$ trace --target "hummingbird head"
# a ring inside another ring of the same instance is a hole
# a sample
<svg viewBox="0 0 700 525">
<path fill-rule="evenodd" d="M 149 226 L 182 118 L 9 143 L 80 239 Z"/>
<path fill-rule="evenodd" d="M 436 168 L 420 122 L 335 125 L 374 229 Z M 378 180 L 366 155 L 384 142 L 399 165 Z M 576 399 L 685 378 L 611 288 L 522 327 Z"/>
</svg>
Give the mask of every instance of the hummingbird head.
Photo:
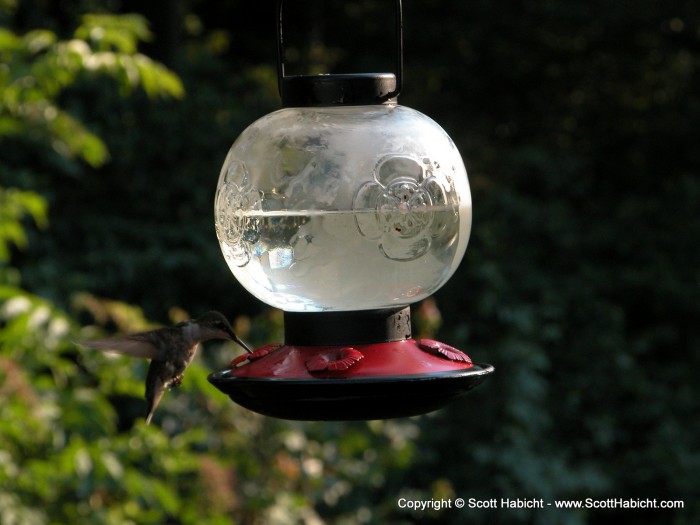
<svg viewBox="0 0 700 525">
<path fill-rule="evenodd" d="M 229 322 L 224 315 L 216 311 L 212 311 L 206 313 L 193 322 L 199 327 L 199 338 L 203 341 L 213 339 L 227 339 L 235 341 L 250 353 L 251 351 L 248 347 L 234 332 Z"/>
</svg>

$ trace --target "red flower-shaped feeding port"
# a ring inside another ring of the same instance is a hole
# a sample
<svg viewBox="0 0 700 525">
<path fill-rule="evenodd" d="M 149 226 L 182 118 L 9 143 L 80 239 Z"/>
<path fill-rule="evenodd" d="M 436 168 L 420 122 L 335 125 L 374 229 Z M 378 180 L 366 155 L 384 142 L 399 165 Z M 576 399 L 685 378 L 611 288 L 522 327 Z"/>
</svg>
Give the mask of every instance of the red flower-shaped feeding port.
<svg viewBox="0 0 700 525">
<path fill-rule="evenodd" d="M 472 363 L 471 359 L 463 352 L 451 346 L 441 342 L 424 338 L 417 341 L 418 347 L 423 350 L 434 355 L 453 361 L 468 363 Z"/>
<path fill-rule="evenodd" d="M 248 361 L 253 361 L 261 358 L 282 347 L 282 343 L 272 343 L 257 349 L 249 354 L 247 353 L 240 355 L 231 361 L 230 366 L 237 367 L 241 363 Z"/>
<path fill-rule="evenodd" d="M 306 367 L 309 372 L 338 371 L 346 370 L 356 365 L 365 356 L 359 351 L 350 347 L 345 347 L 333 350 L 315 355 L 305 363 Z"/>
</svg>

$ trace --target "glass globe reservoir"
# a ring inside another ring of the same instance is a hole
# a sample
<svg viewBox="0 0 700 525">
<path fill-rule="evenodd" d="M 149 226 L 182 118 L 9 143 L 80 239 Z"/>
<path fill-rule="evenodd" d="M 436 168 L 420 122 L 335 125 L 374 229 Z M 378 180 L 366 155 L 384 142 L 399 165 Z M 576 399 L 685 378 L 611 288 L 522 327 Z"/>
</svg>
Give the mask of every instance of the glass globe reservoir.
<svg viewBox="0 0 700 525">
<path fill-rule="evenodd" d="M 289 312 L 345 311 L 387 308 L 407 305 L 431 295 L 451 277 L 465 253 L 471 226 L 471 197 L 465 166 L 454 143 L 438 124 L 418 111 L 393 103 L 370 105 L 284 108 L 260 118 L 244 131 L 230 149 L 221 170 L 215 200 L 215 227 L 220 246 L 232 273 L 248 291 L 266 303 Z"/>
</svg>

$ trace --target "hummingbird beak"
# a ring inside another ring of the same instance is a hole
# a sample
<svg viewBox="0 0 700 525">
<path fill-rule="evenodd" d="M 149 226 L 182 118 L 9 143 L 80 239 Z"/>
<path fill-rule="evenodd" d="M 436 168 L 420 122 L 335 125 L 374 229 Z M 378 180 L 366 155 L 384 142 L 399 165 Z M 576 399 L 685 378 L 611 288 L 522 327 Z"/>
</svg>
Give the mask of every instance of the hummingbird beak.
<svg viewBox="0 0 700 525">
<path fill-rule="evenodd" d="M 235 333 L 232 329 L 228 329 L 227 332 L 231 339 L 242 347 L 250 354 L 254 353 L 253 352 Z"/>
</svg>

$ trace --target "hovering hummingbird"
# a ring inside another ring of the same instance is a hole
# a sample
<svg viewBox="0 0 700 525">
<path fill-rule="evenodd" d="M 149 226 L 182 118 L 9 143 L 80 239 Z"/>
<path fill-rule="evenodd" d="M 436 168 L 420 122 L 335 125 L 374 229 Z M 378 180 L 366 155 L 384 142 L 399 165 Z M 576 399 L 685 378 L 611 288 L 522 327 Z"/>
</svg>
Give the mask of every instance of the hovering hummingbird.
<svg viewBox="0 0 700 525">
<path fill-rule="evenodd" d="M 146 423 L 150 424 L 153 414 L 165 390 L 180 385 L 183 379 L 184 372 L 194 358 L 201 342 L 214 339 L 227 339 L 235 341 L 249 353 L 253 352 L 234 332 L 226 318 L 219 312 L 211 311 L 196 319 L 184 321 L 172 326 L 124 336 L 99 340 L 77 341 L 82 345 L 106 351 L 111 351 L 135 357 L 150 358 L 151 362 L 147 373 L 145 395 L 147 403 Z"/>
</svg>

